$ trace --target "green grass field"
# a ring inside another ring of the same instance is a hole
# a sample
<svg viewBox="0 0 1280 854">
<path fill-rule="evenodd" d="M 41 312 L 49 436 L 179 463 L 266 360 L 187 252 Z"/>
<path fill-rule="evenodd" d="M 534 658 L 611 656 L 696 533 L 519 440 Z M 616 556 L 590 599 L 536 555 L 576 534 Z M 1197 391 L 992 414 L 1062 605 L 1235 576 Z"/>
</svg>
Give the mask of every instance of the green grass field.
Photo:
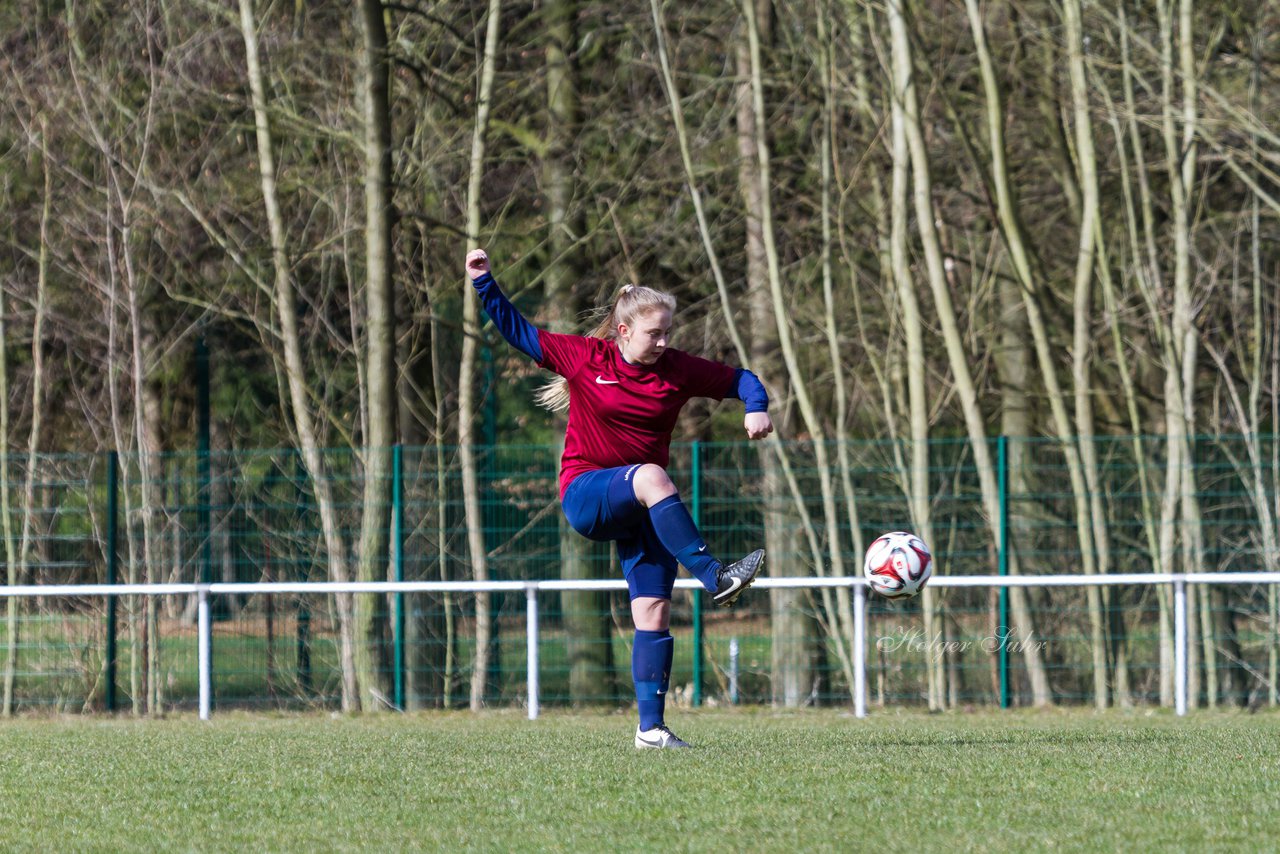
<svg viewBox="0 0 1280 854">
<path fill-rule="evenodd" d="M 837 712 L 676 712 L 670 719 L 677 732 L 697 746 L 693 751 L 634 751 L 631 716 L 553 713 L 533 723 L 511 713 L 354 717 L 221 715 L 209 724 L 186 718 L 153 721 L 28 718 L 0 723 L 0 850 L 549 850 L 878 851 L 953 850 L 1266 850 L 1280 837 L 1280 716 L 1199 712 L 1183 720 L 1161 713 L 1020 712 L 937 715 L 881 713 L 861 721 Z"/>
</svg>

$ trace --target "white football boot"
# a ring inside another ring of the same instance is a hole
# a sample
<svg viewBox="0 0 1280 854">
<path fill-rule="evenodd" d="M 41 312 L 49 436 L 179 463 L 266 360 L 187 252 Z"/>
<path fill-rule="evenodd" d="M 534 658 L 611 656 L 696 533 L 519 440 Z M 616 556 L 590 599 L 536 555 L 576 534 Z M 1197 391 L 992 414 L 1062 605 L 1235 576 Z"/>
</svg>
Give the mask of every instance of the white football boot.
<svg viewBox="0 0 1280 854">
<path fill-rule="evenodd" d="M 660 725 L 649 730 L 643 731 L 637 728 L 634 744 L 637 749 L 691 748 L 691 746 L 677 736 L 665 725 Z"/>
</svg>

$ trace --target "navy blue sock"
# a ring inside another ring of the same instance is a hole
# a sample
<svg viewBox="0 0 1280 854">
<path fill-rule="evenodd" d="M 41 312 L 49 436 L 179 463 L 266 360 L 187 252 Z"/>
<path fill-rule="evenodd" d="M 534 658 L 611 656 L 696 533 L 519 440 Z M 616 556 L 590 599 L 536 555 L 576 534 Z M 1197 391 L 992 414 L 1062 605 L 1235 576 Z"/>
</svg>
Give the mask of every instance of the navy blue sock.
<svg viewBox="0 0 1280 854">
<path fill-rule="evenodd" d="M 649 508 L 652 523 L 659 540 L 696 579 L 708 590 L 713 593 L 717 590 L 717 574 L 722 564 L 711 555 L 687 508 L 676 493 Z"/>
<path fill-rule="evenodd" d="M 673 655 L 673 638 L 668 630 L 650 631 L 636 629 L 633 647 L 632 670 L 640 719 L 640 729 L 646 731 L 664 723 L 664 709 Z"/>
</svg>

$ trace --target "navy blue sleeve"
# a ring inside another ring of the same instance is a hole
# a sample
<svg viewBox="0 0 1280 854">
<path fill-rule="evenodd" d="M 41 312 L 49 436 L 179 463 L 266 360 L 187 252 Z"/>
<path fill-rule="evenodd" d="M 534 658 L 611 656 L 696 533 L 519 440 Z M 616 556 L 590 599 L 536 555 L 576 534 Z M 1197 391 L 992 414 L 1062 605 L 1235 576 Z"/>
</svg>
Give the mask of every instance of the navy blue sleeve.
<svg viewBox="0 0 1280 854">
<path fill-rule="evenodd" d="M 766 412 L 768 407 L 768 395 L 763 385 L 757 376 L 749 370 L 738 368 L 735 373 L 729 396 L 742 400 L 745 404 L 746 413 L 759 412 Z"/>
<path fill-rule="evenodd" d="M 483 308 L 503 337 L 513 346 L 541 365 L 543 359 L 543 353 L 539 341 L 538 329 L 522 316 L 502 292 L 491 273 L 486 273 L 472 282 L 482 302 Z"/>
</svg>

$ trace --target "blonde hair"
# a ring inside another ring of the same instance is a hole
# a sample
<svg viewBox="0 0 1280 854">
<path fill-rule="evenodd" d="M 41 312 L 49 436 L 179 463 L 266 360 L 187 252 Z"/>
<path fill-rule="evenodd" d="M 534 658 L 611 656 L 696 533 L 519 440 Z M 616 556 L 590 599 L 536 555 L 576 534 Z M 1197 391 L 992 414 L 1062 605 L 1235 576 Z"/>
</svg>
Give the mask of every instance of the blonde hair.
<svg viewBox="0 0 1280 854">
<path fill-rule="evenodd" d="M 612 341 L 617 339 L 617 329 L 621 322 L 633 327 L 637 318 L 655 310 L 664 309 L 674 314 L 677 300 L 671 295 L 645 286 L 628 285 L 623 286 L 608 309 L 597 309 L 590 317 L 599 318 L 595 327 L 585 334 L 589 337 L 594 337 Z M 563 377 L 558 377 L 543 385 L 534 395 L 537 404 L 551 411 L 567 410 L 570 404 L 568 381 Z"/>
</svg>

